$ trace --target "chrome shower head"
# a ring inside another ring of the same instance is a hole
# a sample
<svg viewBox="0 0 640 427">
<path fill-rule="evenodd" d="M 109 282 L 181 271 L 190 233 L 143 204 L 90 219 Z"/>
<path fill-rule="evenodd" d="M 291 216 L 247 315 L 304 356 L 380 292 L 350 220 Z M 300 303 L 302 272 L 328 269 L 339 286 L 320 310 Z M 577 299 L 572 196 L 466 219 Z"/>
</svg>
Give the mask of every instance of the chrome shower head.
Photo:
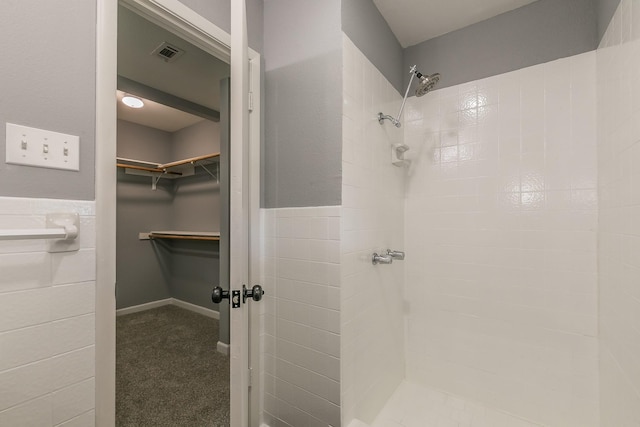
<svg viewBox="0 0 640 427">
<path fill-rule="evenodd" d="M 416 70 L 417 66 L 413 65 L 408 72 L 411 76 L 404 96 L 400 110 L 396 118 L 382 113 L 383 112 L 378 113 L 378 122 L 382 125 L 385 119 L 390 120 L 397 128 L 401 127 L 400 118 L 405 105 L 410 88 L 413 81 L 414 77 L 418 77 L 419 81 L 419 85 L 415 92 L 416 96 L 419 97 L 424 95 L 433 89 L 433 88 L 439 80 L 441 74 L 437 73 L 426 76 Z"/>
<path fill-rule="evenodd" d="M 431 91 L 438 82 L 440 77 L 440 73 L 435 73 L 431 75 L 427 76 L 423 75 L 419 72 L 415 74 L 420 80 L 418 87 L 415 92 L 416 96 L 420 97 Z"/>
</svg>

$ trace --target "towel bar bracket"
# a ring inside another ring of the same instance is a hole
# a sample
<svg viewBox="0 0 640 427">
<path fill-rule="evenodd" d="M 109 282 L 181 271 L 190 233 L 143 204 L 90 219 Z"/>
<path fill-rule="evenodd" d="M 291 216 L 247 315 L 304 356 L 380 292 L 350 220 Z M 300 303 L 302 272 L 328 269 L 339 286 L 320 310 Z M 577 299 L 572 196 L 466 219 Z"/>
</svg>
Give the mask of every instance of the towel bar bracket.
<svg viewBox="0 0 640 427">
<path fill-rule="evenodd" d="M 80 226 L 79 215 L 76 213 L 50 213 L 46 215 L 45 228 L 39 229 L 18 229 L 0 230 L 0 241 L 15 240 L 34 240 L 43 239 L 48 241 L 48 252 L 67 252 L 79 250 L 80 245 L 79 240 Z"/>
<path fill-rule="evenodd" d="M 46 228 L 62 228 L 66 233 L 66 239 L 52 240 L 48 240 L 48 252 L 54 253 L 59 252 L 68 252 L 80 250 L 80 241 L 79 237 L 80 231 L 80 222 L 78 213 L 50 213 L 46 215 Z"/>
</svg>

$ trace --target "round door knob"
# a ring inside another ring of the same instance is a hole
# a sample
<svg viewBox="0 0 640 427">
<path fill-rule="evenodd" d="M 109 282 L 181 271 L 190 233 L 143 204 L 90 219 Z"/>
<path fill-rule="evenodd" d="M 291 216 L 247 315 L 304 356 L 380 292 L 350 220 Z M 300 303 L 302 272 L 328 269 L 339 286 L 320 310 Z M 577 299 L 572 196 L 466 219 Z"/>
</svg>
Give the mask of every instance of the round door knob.
<svg viewBox="0 0 640 427">
<path fill-rule="evenodd" d="M 219 286 L 217 286 L 212 290 L 212 294 L 211 296 L 212 302 L 217 304 L 221 302 L 224 299 L 228 299 L 229 297 L 229 292 L 224 290 Z"/>
<path fill-rule="evenodd" d="M 259 301 L 261 300 L 263 295 L 264 295 L 264 291 L 260 285 L 254 285 L 251 289 L 247 289 L 243 284 L 243 302 L 245 302 L 247 298 L 250 298 L 255 301 Z"/>
<path fill-rule="evenodd" d="M 259 301 L 261 300 L 263 295 L 264 295 L 264 291 L 261 286 L 262 285 L 254 285 L 252 288 L 250 297 L 255 301 Z"/>
</svg>

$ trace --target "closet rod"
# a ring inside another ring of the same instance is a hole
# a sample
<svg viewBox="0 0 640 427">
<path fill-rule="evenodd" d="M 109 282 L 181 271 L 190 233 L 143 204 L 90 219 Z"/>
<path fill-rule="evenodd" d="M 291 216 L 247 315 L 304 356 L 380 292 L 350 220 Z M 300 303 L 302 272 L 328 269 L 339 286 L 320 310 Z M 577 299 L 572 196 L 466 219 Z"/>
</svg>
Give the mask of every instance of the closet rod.
<svg viewBox="0 0 640 427">
<path fill-rule="evenodd" d="M 215 236 L 190 236 L 184 235 L 162 234 L 158 234 L 150 233 L 149 236 L 150 239 L 169 239 L 188 240 L 211 241 L 219 241 L 221 237 Z"/>
<path fill-rule="evenodd" d="M 121 163 L 117 163 L 116 166 L 119 167 L 138 170 L 157 173 L 163 173 L 175 175 L 182 175 L 182 173 L 170 171 L 166 171 L 162 169 L 157 168 L 143 167 L 145 166 L 130 165 Z"/>
</svg>

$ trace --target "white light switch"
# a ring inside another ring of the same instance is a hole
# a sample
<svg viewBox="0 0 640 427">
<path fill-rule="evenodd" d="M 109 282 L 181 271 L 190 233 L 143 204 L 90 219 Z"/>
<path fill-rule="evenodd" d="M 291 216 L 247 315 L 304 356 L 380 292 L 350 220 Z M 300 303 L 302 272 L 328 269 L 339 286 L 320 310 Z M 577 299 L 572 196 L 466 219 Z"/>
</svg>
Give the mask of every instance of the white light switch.
<svg viewBox="0 0 640 427">
<path fill-rule="evenodd" d="M 39 167 L 79 171 L 79 137 L 45 130 L 6 123 L 6 163 Z"/>
</svg>

